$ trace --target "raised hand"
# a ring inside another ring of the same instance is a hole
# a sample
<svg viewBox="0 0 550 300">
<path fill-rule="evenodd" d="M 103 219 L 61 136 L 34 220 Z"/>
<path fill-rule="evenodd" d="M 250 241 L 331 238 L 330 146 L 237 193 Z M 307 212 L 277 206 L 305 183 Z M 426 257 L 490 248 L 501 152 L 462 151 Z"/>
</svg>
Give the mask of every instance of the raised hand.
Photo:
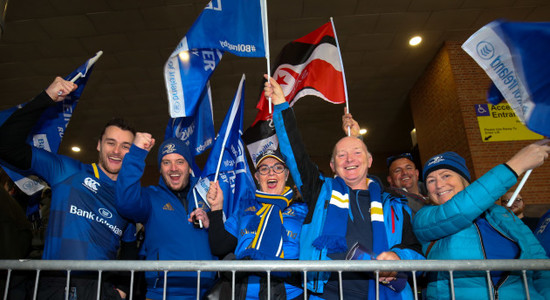
<svg viewBox="0 0 550 300">
<path fill-rule="evenodd" d="M 210 186 L 209 190 L 207 194 L 207 200 L 210 205 L 212 211 L 219 210 L 223 209 L 223 192 L 220 187 L 218 182 L 213 180 L 210 184 Z"/>
<path fill-rule="evenodd" d="M 151 134 L 143 132 L 137 132 L 133 142 L 136 146 L 147 151 L 150 151 L 152 147 L 153 147 L 155 143 L 155 139 L 154 138 L 153 139 Z"/>
<path fill-rule="evenodd" d="M 280 104 L 285 102 L 286 101 L 281 87 L 276 81 L 274 78 L 270 77 L 269 80 L 264 83 L 264 89 L 265 97 L 267 98 L 271 97 L 271 100 L 274 105 Z M 268 79 L 268 75 L 264 73 L 264 78 Z"/>
<path fill-rule="evenodd" d="M 53 101 L 58 102 L 63 100 L 68 95 L 73 91 L 77 89 L 77 85 L 70 81 L 67 81 L 62 78 L 58 76 L 54 80 L 48 87 L 45 91 Z"/>
<path fill-rule="evenodd" d="M 548 144 L 550 141 L 549 139 L 543 139 L 545 140 L 538 141 L 523 148 L 514 155 L 506 164 L 516 172 L 518 176 L 530 169 L 533 169 L 542 165 L 547 158 L 550 151 L 550 147 Z"/>
</svg>

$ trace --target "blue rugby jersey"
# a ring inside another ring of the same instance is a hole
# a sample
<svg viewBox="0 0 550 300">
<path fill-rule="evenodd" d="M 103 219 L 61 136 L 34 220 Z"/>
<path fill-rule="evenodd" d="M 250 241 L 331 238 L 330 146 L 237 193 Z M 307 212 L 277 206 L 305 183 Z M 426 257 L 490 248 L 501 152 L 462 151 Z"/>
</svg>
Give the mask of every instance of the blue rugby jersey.
<svg viewBox="0 0 550 300">
<path fill-rule="evenodd" d="M 52 194 L 50 216 L 46 234 L 46 240 L 42 259 L 106 260 L 115 258 L 122 238 L 128 242 L 135 233 L 135 226 L 128 226 L 128 230 L 124 232 L 127 227 L 128 222 L 117 213 L 115 206 L 115 183 L 95 164 L 89 165 L 65 156 L 55 154 L 33 147 L 31 171 L 45 180 L 51 186 Z"/>
</svg>

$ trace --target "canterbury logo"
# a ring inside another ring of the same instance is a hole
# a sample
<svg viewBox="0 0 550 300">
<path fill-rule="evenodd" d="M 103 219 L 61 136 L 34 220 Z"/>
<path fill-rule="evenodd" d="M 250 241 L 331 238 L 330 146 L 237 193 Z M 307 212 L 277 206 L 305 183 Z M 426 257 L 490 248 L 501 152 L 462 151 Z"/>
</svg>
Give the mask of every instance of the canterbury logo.
<svg viewBox="0 0 550 300">
<path fill-rule="evenodd" d="M 176 147 L 175 144 L 168 144 L 163 148 L 162 153 L 164 155 L 172 153 L 176 151 Z"/>
<path fill-rule="evenodd" d="M 99 183 L 92 178 L 88 177 L 84 179 L 83 185 L 93 192 L 96 193 L 97 193 L 99 186 L 100 188 L 100 183 Z"/>
<path fill-rule="evenodd" d="M 174 209 L 170 203 L 166 203 L 163 207 L 163 210 L 174 211 Z"/>
</svg>

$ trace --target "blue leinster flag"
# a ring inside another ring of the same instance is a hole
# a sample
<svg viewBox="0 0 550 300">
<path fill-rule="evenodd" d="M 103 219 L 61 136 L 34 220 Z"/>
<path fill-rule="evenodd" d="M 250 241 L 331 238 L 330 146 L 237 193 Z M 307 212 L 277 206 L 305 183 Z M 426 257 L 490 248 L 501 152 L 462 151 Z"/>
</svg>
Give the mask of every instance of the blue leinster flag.
<svg viewBox="0 0 550 300">
<path fill-rule="evenodd" d="M 205 86 L 225 51 L 241 56 L 252 57 L 264 57 L 266 53 L 264 43 L 264 22 L 262 16 L 266 15 L 265 10 L 264 0 L 212 0 L 206 7 L 173 52 L 166 63 L 164 69 L 165 84 L 169 101 L 169 111 L 172 118 L 191 116 L 197 108 L 200 96 Z"/>
<path fill-rule="evenodd" d="M 71 93 L 62 101 L 44 111 L 31 133 L 27 138 L 27 142 L 35 147 L 44 149 L 53 153 L 57 153 L 65 131 L 75 108 L 93 69 L 94 64 L 102 53 L 100 50 L 96 55 L 63 79 L 72 81 L 78 85 L 77 89 Z M 4 168 L 6 172 L 22 191 L 29 195 L 31 195 L 44 188 L 44 184 L 40 180 L 35 177 L 31 178 L 23 176 L 7 168 Z M 4 122 L 18 107 L 16 107 L 0 112 L 0 123 Z"/>
<path fill-rule="evenodd" d="M 199 101 L 199 105 L 195 115 L 187 117 L 171 118 L 168 123 L 165 133 L 165 140 L 172 137 L 175 137 L 180 139 L 188 146 L 193 157 L 201 154 L 206 150 L 210 148 L 213 143 L 215 137 L 215 133 L 213 121 L 212 106 L 212 101 L 210 87 L 209 83 L 203 92 Z M 199 175 L 200 173 L 198 167 L 194 162 L 189 162 L 195 175 Z"/>
<path fill-rule="evenodd" d="M 245 205 L 247 200 L 254 200 L 255 185 L 249 168 L 247 162 L 244 148 L 244 144 L 241 137 L 243 124 L 244 86 L 244 74 L 232 104 L 225 118 L 209 156 L 201 176 L 195 188 L 204 200 L 211 181 L 215 180 L 217 170 L 219 170 L 218 179 L 221 188 L 224 194 L 224 202 L 223 209 L 226 217 L 229 217 Z"/>
<path fill-rule="evenodd" d="M 484 70 L 493 82 L 493 86 L 489 89 L 488 100 L 492 103 L 499 102 L 502 98 L 506 99 L 518 117 L 530 130 L 546 136 L 550 136 L 550 68 L 548 68 L 550 61 L 548 54 L 550 50 L 550 23 L 546 22 L 537 23 L 515 22 L 508 22 L 499 20 L 488 24 L 476 32 L 461 46 Z"/>
</svg>

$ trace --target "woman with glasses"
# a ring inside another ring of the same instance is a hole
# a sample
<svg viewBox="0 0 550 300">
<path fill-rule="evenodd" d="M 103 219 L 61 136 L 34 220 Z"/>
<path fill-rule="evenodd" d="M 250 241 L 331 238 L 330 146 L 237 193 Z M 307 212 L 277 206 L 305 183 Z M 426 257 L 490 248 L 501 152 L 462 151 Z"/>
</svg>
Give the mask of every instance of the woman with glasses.
<svg viewBox="0 0 550 300">
<path fill-rule="evenodd" d="M 447 152 L 434 156 L 426 162 L 423 171 L 423 178 L 427 188 L 429 197 L 434 205 L 428 205 L 419 210 L 413 220 L 414 232 L 421 243 L 427 259 L 457 260 L 500 259 L 546 259 L 545 251 L 527 226 L 520 222 L 515 215 L 494 202 L 516 183 L 518 176 L 528 170 L 542 165 L 550 152 L 549 139 L 529 146 L 522 149 L 507 162 L 497 166 L 472 183 L 471 178 L 464 159 L 455 152 Z M 528 293 L 531 299 L 550 299 L 550 271 L 527 271 L 525 281 L 529 288 L 526 292 L 521 271 L 508 271 L 494 270 L 489 275 L 484 271 L 462 271 L 453 273 L 454 281 L 450 280 L 449 272 L 433 272 L 428 275 L 427 299 L 452 299 L 452 287 L 454 287 L 454 299 L 526 299 Z"/>
<path fill-rule="evenodd" d="M 279 151 L 268 150 L 257 158 L 255 175 L 259 188 L 255 194 L 255 201 L 243 210 L 235 214 L 223 222 L 223 194 L 217 182 L 212 182 L 207 197 L 211 210 L 208 214 L 210 222 L 209 233 L 209 238 L 212 254 L 223 257 L 233 252 L 237 259 L 269 260 L 288 259 L 299 259 L 299 243 L 301 227 L 307 212 L 307 204 L 295 201 L 293 197 L 293 191 L 286 183 L 289 175 L 289 171 L 285 164 L 283 157 Z M 237 274 L 236 299 L 267 299 L 267 281 L 266 274 Z M 302 296 L 301 280 L 286 273 L 272 273 L 271 280 L 271 299 L 294 299 Z M 231 298 L 231 290 L 229 289 L 216 297 Z M 240 201 L 248 201 L 247 198 Z"/>
</svg>

